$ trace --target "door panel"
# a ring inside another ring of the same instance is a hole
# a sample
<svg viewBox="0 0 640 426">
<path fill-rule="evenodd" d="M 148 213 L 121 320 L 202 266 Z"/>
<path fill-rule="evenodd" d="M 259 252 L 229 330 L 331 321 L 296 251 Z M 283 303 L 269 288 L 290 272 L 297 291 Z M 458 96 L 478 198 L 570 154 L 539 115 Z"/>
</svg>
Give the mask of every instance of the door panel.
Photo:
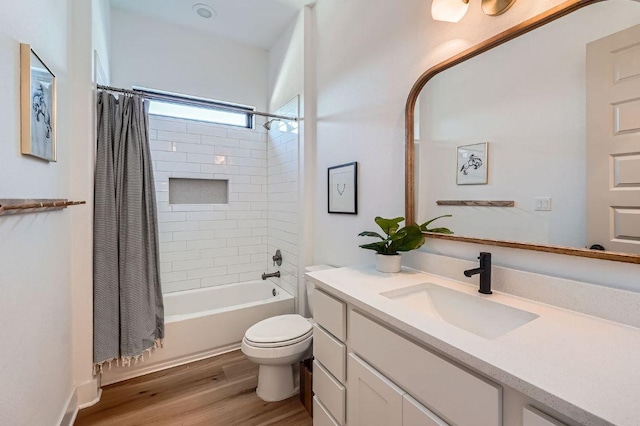
<svg viewBox="0 0 640 426">
<path fill-rule="evenodd" d="M 640 26 L 636 26 L 591 43 L 587 47 L 587 143 L 588 245 L 600 244 L 610 251 L 640 254 Z"/>
</svg>

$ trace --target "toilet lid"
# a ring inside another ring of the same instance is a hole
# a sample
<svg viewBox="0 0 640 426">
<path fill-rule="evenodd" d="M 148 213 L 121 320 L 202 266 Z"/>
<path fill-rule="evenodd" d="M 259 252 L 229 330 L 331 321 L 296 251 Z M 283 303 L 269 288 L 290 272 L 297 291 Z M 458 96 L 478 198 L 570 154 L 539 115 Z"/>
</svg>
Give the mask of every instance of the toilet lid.
<svg viewBox="0 0 640 426">
<path fill-rule="evenodd" d="M 310 322 L 302 316 L 294 314 L 282 315 L 266 319 L 257 323 L 248 329 L 245 334 L 245 339 L 258 344 L 281 343 L 305 338 L 312 333 L 312 326 Z"/>
</svg>

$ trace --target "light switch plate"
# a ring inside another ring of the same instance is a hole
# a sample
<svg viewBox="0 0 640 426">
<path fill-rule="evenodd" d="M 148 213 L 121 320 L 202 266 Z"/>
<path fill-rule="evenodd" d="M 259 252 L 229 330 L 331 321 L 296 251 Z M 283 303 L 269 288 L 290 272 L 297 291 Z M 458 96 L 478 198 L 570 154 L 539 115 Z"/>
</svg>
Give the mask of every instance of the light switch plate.
<svg viewBox="0 0 640 426">
<path fill-rule="evenodd" d="M 535 211 L 551 211 L 552 209 L 552 199 L 549 197 L 538 197 L 540 198 L 535 198 Z"/>
</svg>

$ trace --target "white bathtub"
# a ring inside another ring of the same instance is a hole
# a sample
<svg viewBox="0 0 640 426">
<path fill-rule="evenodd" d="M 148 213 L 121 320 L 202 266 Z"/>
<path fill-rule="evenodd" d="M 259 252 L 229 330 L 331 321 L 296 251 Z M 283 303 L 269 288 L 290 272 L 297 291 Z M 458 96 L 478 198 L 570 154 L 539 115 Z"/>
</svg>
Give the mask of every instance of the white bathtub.
<svg viewBox="0 0 640 426">
<path fill-rule="evenodd" d="M 151 357 L 145 356 L 145 361 L 127 368 L 113 366 L 104 370 L 102 385 L 106 385 L 175 366 L 217 355 L 233 350 L 239 349 L 241 341 L 247 329 L 258 321 L 274 316 L 294 312 L 294 297 L 268 281 L 253 281 L 174 293 L 164 295 L 165 317 L 165 332 L 164 347 L 157 350 Z"/>
</svg>

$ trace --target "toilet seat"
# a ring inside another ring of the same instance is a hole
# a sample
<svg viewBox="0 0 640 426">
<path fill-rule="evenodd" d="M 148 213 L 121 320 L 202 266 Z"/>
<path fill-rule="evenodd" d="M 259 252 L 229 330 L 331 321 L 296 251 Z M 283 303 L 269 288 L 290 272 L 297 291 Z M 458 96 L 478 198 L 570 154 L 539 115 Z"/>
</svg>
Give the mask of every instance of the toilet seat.
<svg viewBox="0 0 640 426">
<path fill-rule="evenodd" d="M 247 344 L 254 347 L 259 348 L 277 348 L 289 346 L 296 344 L 310 338 L 314 332 L 310 331 L 309 332 L 299 337 L 282 342 L 255 342 L 245 337 L 244 339 Z"/>
<path fill-rule="evenodd" d="M 310 322 L 302 316 L 294 314 L 282 315 L 266 319 L 249 328 L 245 334 L 244 339 L 245 343 L 256 348 L 274 348 L 290 346 L 308 339 L 312 337 L 312 326 Z"/>
</svg>

